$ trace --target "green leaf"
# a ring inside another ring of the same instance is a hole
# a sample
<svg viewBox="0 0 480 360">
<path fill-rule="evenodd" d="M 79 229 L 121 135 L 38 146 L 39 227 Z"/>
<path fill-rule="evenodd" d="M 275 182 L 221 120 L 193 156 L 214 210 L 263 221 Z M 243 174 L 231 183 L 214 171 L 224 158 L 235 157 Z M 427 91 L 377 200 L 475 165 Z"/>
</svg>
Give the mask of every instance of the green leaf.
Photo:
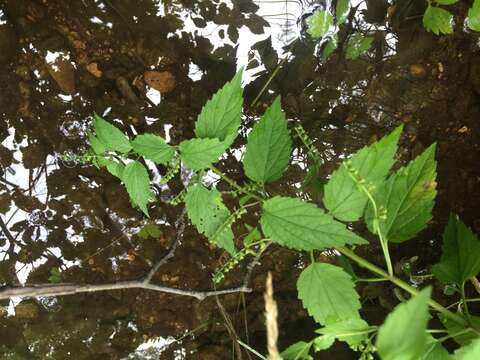
<svg viewBox="0 0 480 360">
<path fill-rule="evenodd" d="M 455 352 L 453 359 L 458 360 L 476 360 L 480 359 L 480 339 L 477 338 L 468 345 L 461 348 L 456 351 Z"/>
<path fill-rule="evenodd" d="M 429 5 L 426 10 L 423 17 L 423 23 L 426 30 L 432 32 L 437 35 L 442 34 L 449 34 L 453 33 L 453 25 L 452 27 L 453 19 L 453 15 L 449 12 L 441 8 Z"/>
<path fill-rule="evenodd" d="M 340 255 L 338 258 L 339 265 L 345 272 L 351 276 L 354 281 L 357 281 L 358 277 L 357 277 L 351 264 L 347 257 L 343 255 Z"/>
<path fill-rule="evenodd" d="M 444 283 L 454 283 L 461 287 L 465 281 L 472 277 L 477 275 L 480 271 L 480 242 L 477 236 L 456 216 L 452 214 L 443 234 L 442 256 L 440 263 L 434 266 L 432 270 L 435 276 Z"/>
<path fill-rule="evenodd" d="M 474 0 L 473 6 L 469 9 L 468 13 L 467 24 L 470 29 L 475 31 L 480 32 L 480 0 Z"/>
<path fill-rule="evenodd" d="M 421 357 L 419 360 L 448 360 L 452 358 L 448 351 L 442 346 L 441 342 L 438 341 L 430 335 L 427 335 L 427 344 L 425 348 Z"/>
<path fill-rule="evenodd" d="M 359 296 L 355 290 L 353 281 L 350 276 L 339 267 L 326 263 L 313 263 L 303 270 L 298 279 L 297 284 L 298 296 L 302 301 L 304 307 L 313 318 L 319 323 L 325 325 L 333 324 L 340 321 L 359 317 L 358 311 L 361 307 L 359 300 Z"/>
<path fill-rule="evenodd" d="M 312 346 L 312 342 L 308 342 L 300 341 L 291 345 L 281 353 L 281 358 L 285 360 L 293 360 L 308 359 L 306 360 L 312 359 L 312 358 L 309 354 L 311 346 Z"/>
<path fill-rule="evenodd" d="M 106 150 L 118 151 L 122 153 L 128 153 L 132 148 L 128 139 L 124 134 L 124 133 L 117 128 L 94 113 L 94 126 L 97 138 L 102 143 Z"/>
<path fill-rule="evenodd" d="M 207 168 L 213 163 L 215 163 L 224 152 L 228 146 L 225 142 L 220 142 L 218 138 L 208 139 L 195 138 L 190 140 L 186 140 L 179 144 L 179 149 L 181 154 L 181 158 L 185 166 L 195 171 Z"/>
<path fill-rule="evenodd" d="M 323 328 L 316 330 L 316 332 L 325 335 L 329 335 L 334 337 L 341 341 L 346 342 L 350 347 L 354 349 L 360 345 L 368 336 L 369 325 L 361 318 L 357 317 L 341 321 L 336 323 L 330 324 Z"/>
<path fill-rule="evenodd" d="M 334 34 L 330 40 L 328 42 L 324 48 L 321 55 L 321 61 L 324 62 L 328 59 L 333 52 L 334 52 L 338 45 L 338 35 L 336 34 Z"/>
<path fill-rule="evenodd" d="M 435 2 L 441 5 L 451 5 L 456 3 L 460 0 L 435 0 Z"/>
<path fill-rule="evenodd" d="M 357 184 L 352 178 L 344 162 L 336 171 L 332 173 L 331 177 L 324 189 L 325 190 L 323 202 L 325 206 L 333 216 L 342 221 L 356 221 L 363 215 L 368 199 L 366 195 L 359 189 Z M 349 160 L 353 168 L 358 171 L 359 176 L 366 181 L 365 186 L 373 185 L 379 187 L 383 182 L 393 164 L 399 138 L 403 127 L 399 127 L 391 133 L 372 145 L 363 148 L 353 155 Z"/>
<path fill-rule="evenodd" d="M 230 137 L 230 143 L 226 146 L 229 146 L 236 136 L 241 120 L 243 101 L 241 83 L 243 70 L 240 70 L 231 81 L 226 83 L 204 106 L 196 121 L 195 132 L 196 136 L 200 138 L 217 138 L 221 141 L 227 140 L 227 137 Z"/>
<path fill-rule="evenodd" d="M 51 268 L 50 271 L 50 276 L 48 277 L 48 281 L 51 283 L 61 283 L 62 281 L 63 276 L 61 271 L 57 268 Z"/>
<path fill-rule="evenodd" d="M 224 249 L 232 255 L 236 252 L 233 240 L 233 233 L 230 226 L 227 222 L 231 215 L 229 210 L 223 203 L 220 192 L 216 189 L 208 190 L 202 185 L 197 184 L 189 187 L 185 198 L 185 202 L 188 216 L 199 232 L 204 234 L 212 243 Z"/>
<path fill-rule="evenodd" d="M 159 136 L 152 134 L 145 134 L 143 135 L 138 135 L 131 143 L 134 151 L 145 158 L 153 161 L 158 164 L 166 164 L 171 161 L 175 153 L 174 149 L 166 143 L 164 139 Z"/>
<path fill-rule="evenodd" d="M 95 136 L 94 137 L 93 133 L 89 132 L 88 134 L 88 138 L 90 143 L 90 145 L 94 153 L 98 155 L 102 155 L 105 153 L 106 149 L 102 142 Z"/>
<path fill-rule="evenodd" d="M 280 97 L 277 97 L 273 103 L 266 111 L 264 115 L 258 123 L 256 123 L 248 137 L 245 155 L 243 162 L 246 175 L 252 180 L 261 184 L 279 179 L 282 175 L 290 160 L 291 148 L 291 139 L 287 127 L 285 115 L 281 109 Z"/>
<path fill-rule="evenodd" d="M 262 237 L 260 232 L 257 227 L 251 227 L 250 225 L 246 224 L 245 225 L 246 227 L 249 232 L 248 234 L 243 240 L 244 247 L 247 247 L 253 243 L 257 241 L 261 240 Z"/>
<path fill-rule="evenodd" d="M 374 195 L 377 206 L 382 206 L 387 210 L 386 219 L 379 222 L 380 228 L 384 236 L 390 241 L 399 243 L 411 239 L 420 231 L 425 228 L 428 222 L 432 218 L 431 212 L 433 207 L 436 194 L 436 179 L 435 143 L 419 156 L 388 179 L 378 190 Z M 373 221 L 374 217 L 371 204 L 367 209 L 366 216 L 367 224 L 371 232 L 375 232 Z"/>
<path fill-rule="evenodd" d="M 146 168 L 141 163 L 137 161 L 133 161 L 128 164 L 123 171 L 122 180 L 126 187 L 128 193 L 133 204 L 141 209 L 143 213 L 149 216 L 148 213 L 147 205 L 151 197 L 150 184 L 149 176 Z"/>
<path fill-rule="evenodd" d="M 398 305 L 387 317 L 383 325 L 379 328 L 376 343 L 377 350 L 383 360 L 415 360 L 419 359 L 424 350 L 428 340 L 426 331 L 427 323 L 429 317 L 428 304 L 431 292 L 431 288 L 425 288 L 418 294 L 405 303 Z"/>
<path fill-rule="evenodd" d="M 261 223 L 264 234 L 274 242 L 287 247 L 299 250 L 307 250 L 320 249 L 348 244 L 365 244 L 368 242 L 346 229 L 345 225 L 334 220 L 332 216 L 325 213 L 324 211 L 313 204 L 304 202 L 298 199 L 277 196 L 264 202 L 262 210 Z"/>
<path fill-rule="evenodd" d="M 307 18 L 307 32 L 314 38 L 320 38 L 324 36 L 329 30 L 333 25 L 333 17 L 328 11 L 319 9 L 314 14 Z"/>
<path fill-rule="evenodd" d="M 350 7 L 349 0 L 339 0 L 337 1 L 336 10 L 336 16 L 337 24 L 340 25 L 344 23 L 347 19 L 349 12 Z"/>
<path fill-rule="evenodd" d="M 115 176 L 120 179 L 122 179 L 123 172 L 125 168 L 125 166 L 124 165 L 109 158 L 104 157 L 102 156 L 98 156 L 97 159 L 98 165 L 106 167 L 109 172 L 114 176 Z"/>
<path fill-rule="evenodd" d="M 357 58 L 369 50 L 373 42 L 374 38 L 370 36 L 365 36 L 359 33 L 354 33 L 348 41 L 346 49 L 345 56 L 347 60 L 353 60 Z"/>
<path fill-rule="evenodd" d="M 139 232 L 138 231 L 138 236 L 143 239 L 147 239 L 148 237 L 157 238 L 161 236 L 162 232 L 160 226 L 154 223 L 150 223 L 143 226 Z"/>
<path fill-rule="evenodd" d="M 447 330 L 449 335 L 460 345 L 467 345 L 473 340 L 478 338 L 478 335 L 474 331 L 463 332 L 468 328 L 444 316 L 439 315 L 440 319 Z M 471 323 L 476 330 L 480 329 L 480 316 L 469 315 L 468 319 L 464 314 L 458 313 L 456 315 L 463 317 L 467 323 Z"/>
<path fill-rule="evenodd" d="M 335 336 L 328 334 L 330 335 L 324 335 L 316 337 L 313 341 L 314 351 L 317 352 L 324 350 L 325 350 L 331 347 L 335 341 Z"/>
</svg>

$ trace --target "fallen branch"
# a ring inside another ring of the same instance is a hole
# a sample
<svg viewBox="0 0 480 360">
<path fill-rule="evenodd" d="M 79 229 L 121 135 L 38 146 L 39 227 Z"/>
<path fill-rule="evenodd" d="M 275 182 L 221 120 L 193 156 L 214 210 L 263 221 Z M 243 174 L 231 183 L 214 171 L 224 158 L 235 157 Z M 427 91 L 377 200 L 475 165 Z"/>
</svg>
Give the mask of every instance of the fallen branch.
<svg viewBox="0 0 480 360">
<path fill-rule="evenodd" d="M 205 291 L 184 290 L 160 285 L 152 284 L 151 280 L 160 267 L 173 257 L 176 249 L 182 238 L 185 226 L 184 215 L 185 217 L 185 209 L 176 222 L 177 235 L 167 254 L 154 264 L 144 279 L 133 281 L 122 281 L 104 284 L 72 284 L 68 283 L 54 284 L 40 284 L 24 286 L 7 286 L 0 289 L 0 300 L 7 299 L 14 297 L 50 297 L 92 292 L 131 289 L 143 289 L 185 296 L 193 297 L 199 300 L 203 300 L 208 297 L 241 292 L 251 292 L 247 285 L 250 276 L 245 278 L 242 286 L 223 290 Z M 250 275 L 251 270 L 246 274 Z"/>
<path fill-rule="evenodd" d="M 207 297 L 241 292 L 251 292 L 250 288 L 243 286 L 229 289 L 212 291 L 195 291 L 185 290 L 148 283 L 141 281 L 126 281 L 104 284 L 87 285 L 71 284 L 42 284 L 19 287 L 4 287 L 0 292 L 0 300 L 7 299 L 14 297 L 50 297 L 66 295 L 72 295 L 82 293 L 104 291 L 131 289 L 135 288 L 140 289 L 144 289 L 173 294 L 178 295 L 193 297 L 199 300 L 203 300 Z"/>
</svg>

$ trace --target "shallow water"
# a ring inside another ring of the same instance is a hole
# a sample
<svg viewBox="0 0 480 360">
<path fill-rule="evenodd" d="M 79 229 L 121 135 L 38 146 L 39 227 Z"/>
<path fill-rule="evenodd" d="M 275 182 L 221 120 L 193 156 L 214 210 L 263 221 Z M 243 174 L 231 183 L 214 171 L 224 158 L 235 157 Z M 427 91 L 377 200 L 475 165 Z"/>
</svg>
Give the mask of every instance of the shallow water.
<svg viewBox="0 0 480 360">
<path fill-rule="evenodd" d="M 315 43 L 306 39 L 294 40 L 298 35 L 293 25 L 285 32 L 272 25 L 280 18 L 271 16 L 249 0 L 226 2 L 217 1 L 93 0 L 72 1 L 6 0 L 0 2 L 0 219 L 3 225 L 0 235 L 0 285 L 48 283 L 54 268 L 62 271 L 61 282 L 98 284 L 141 279 L 176 239 L 182 208 L 162 201 L 180 192 L 185 187 L 180 176 L 169 182 L 151 208 L 151 219 L 131 207 L 126 191 L 115 177 L 90 165 L 64 159 L 66 154 L 80 154 L 88 148 L 87 133 L 95 110 L 130 135 L 153 131 L 175 144 L 192 136 L 195 117 L 212 94 L 233 76 L 239 65 L 247 65 L 244 125 L 252 124 L 278 94 L 291 124 L 300 123 L 312 137 L 325 162 L 315 177 L 324 180 L 343 156 L 376 139 L 403 122 L 406 127 L 400 161 L 410 160 L 435 140 L 438 144 L 439 194 L 433 223 L 416 241 L 391 250 L 398 266 L 413 255 L 422 254 L 416 266 L 420 272 L 439 259 L 438 237 L 451 210 L 480 233 L 479 152 L 480 81 L 478 36 L 460 32 L 448 38 L 424 33 L 420 22 L 396 19 L 389 28 L 377 24 L 377 49 L 367 57 L 348 63 L 337 53 L 325 64 L 320 64 Z M 143 290 L 130 289 L 33 300 L 3 300 L 0 318 L 0 355 L 7 359 L 229 359 L 235 351 L 221 311 L 213 297 L 200 302 L 191 298 Z M 315 327 L 297 299 L 295 281 L 305 262 L 302 254 L 271 246 L 251 276 L 252 295 L 226 295 L 219 298 L 241 340 L 265 354 L 262 294 L 267 270 L 274 273 L 275 295 L 279 304 L 280 348 L 300 339 L 309 339 Z M 186 227 L 174 257 L 155 275 L 154 282 L 181 289 L 212 290 L 211 274 L 225 261 L 225 253 L 210 246 L 191 226 Z M 315 182 L 300 190 L 297 185 L 305 178 L 306 154 L 299 149 L 283 180 L 268 187 L 270 193 L 294 195 L 321 202 L 321 186 Z M 366 287 L 359 291 L 370 298 L 362 315 L 372 323 L 378 323 L 395 299 L 389 287 Z M 233 153 L 218 164 L 233 179 L 245 181 L 239 164 Z M 277 53 L 284 44 L 290 56 L 258 102 L 250 106 L 285 54 Z M 223 288 L 241 284 L 247 265 L 242 264 L 227 276 Z M 142 239 L 137 233 L 147 223 L 157 223 L 162 233 Z M 341 345 L 333 350 L 337 359 L 356 358 Z M 292 2 L 288 20 L 299 14 L 301 7 Z M 165 167 L 150 168 L 156 180 L 166 172 Z M 246 231 L 243 222 L 233 228 L 239 238 Z M 372 245 L 371 261 L 381 261 L 377 253 Z M 243 351 L 243 359 L 255 358 Z M 242 220 L 254 225 L 253 217 Z M 317 358 L 332 358 L 329 352 Z M 418 9 L 407 9 L 405 17 Z M 263 40 L 267 31 L 273 38 Z M 366 230 L 353 224 L 361 234 Z M 273 23 L 269 30 L 265 18 Z"/>
</svg>

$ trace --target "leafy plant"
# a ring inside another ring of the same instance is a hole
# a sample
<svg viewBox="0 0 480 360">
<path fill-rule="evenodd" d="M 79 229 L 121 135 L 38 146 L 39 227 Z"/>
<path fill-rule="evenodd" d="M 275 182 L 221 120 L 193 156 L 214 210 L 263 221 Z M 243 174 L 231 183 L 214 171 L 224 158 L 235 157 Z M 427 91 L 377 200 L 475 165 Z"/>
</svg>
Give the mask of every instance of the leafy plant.
<svg viewBox="0 0 480 360">
<path fill-rule="evenodd" d="M 307 32 L 313 39 L 320 39 L 324 38 L 328 40 L 322 52 L 322 60 L 324 61 L 334 52 L 338 45 L 339 32 L 341 31 L 341 27 L 347 22 L 350 9 L 350 0 L 340 0 L 336 3 L 335 16 L 331 15 L 329 10 L 320 8 L 313 13 L 307 20 Z M 350 60 L 355 59 L 367 52 L 370 49 L 374 39 L 372 37 L 359 32 L 355 32 L 349 36 L 346 45 L 345 57 Z"/>
<path fill-rule="evenodd" d="M 436 178 L 435 143 L 412 161 L 392 172 L 403 127 L 397 128 L 377 142 L 361 149 L 340 164 L 324 186 L 323 209 L 316 204 L 297 198 L 276 195 L 265 189 L 266 185 L 281 178 L 289 163 L 292 150 L 292 140 L 278 97 L 249 133 L 242 162 L 247 179 L 246 184 L 239 184 L 227 176 L 214 165 L 234 141 L 240 126 L 242 107 L 241 71 L 206 103 L 197 120 L 195 138 L 186 140 L 177 145 L 170 145 L 155 134 L 138 135 L 132 142 L 118 129 L 114 131 L 111 124 L 95 115 L 95 135 L 91 134 L 91 159 L 99 166 L 104 166 L 124 183 L 133 203 L 148 216 L 148 204 L 153 198 L 149 185 L 148 171 L 141 158 L 170 166 L 162 181 L 166 181 L 182 166 L 195 173 L 186 188 L 175 200 L 175 205 L 184 201 L 190 222 L 213 244 L 226 250 L 232 258 L 214 274 L 214 282 L 221 282 L 227 272 L 248 256 L 261 254 L 270 243 L 310 253 L 310 263 L 301 273 L 297 282 L 298 295 L 306 310 L 320 326 L 312 340 L 295 343 L 282 352 L 283 359 L 312 359 L 310 353 L 327 349 L 338 339 L 360 353 L 360 359 L 372 359 L 377 352 L 382 359 L 393 360 L 450 358 L 455 359 L 473 359 L 479 356 L 480 321 L 470 312 L 464 286 L 480 272 L 480 241 L 456 216 L 452 215 L 444 233 L 441 261 L 433 269 L 433 276 L 459 293 L 459 312 L 453 312 L 431 298 L 431 286 L 420 290 L 395 274 L 389 251 L 390 243 L 402 243 L 415 237 L 429 223 L 436 193 Z M 355 286 L 361 281 L 387 281 L 410 295 L 389 314 L 382 326 L 369 325 L 361 316 L 361 302 Z M 369 242 L 351 230 L 351 222 L 363 220 L 382 248 L 386 271 L 356 253 L 357 246 L 368 246 Z M 236 201 L 234 206 L 226 206 L 221 191 L 202 181 L 206 171 L 213 172 L 230 187 Z M 247 212 L 258 220 L 259 226 L 247 226 L 248 232 L 242 243 L 235 242 L 232 227 Z M 341 255 L 340 266 L 316 261 L 315 252 L 333 248 Z M 318 155 L 304 129 L 296 128 L 296 132 L 317 166 L 321 166 Z M 442 347 L 442 342 L 451 337 L 465 347 L 451 355 Z M 430 316 L 438 316 L 445 329 L 428 329 Z M 375 277 L 365 279 L 357 275 L 351 261 Z M 438 333 L 448 334 L 440 338 L 432 337 Z"/>
<path fill-rule="evenodd" d="M 357 32 L 344 34 L 344 31 L 349 20 L 349 15 L 352 8 L 349 0 L 340 0 L 336 2 L 335 14 L 331 14 L 329 9 L 318 8 L 306 21 L 307 33 L 314 39 L 325 45 L 322 49 L 321 60 L 326 61 L 339 45 L 339 38 L 344 37 L 341 42 L 346 44 L 343 47 L 346 60 L 354 60 L 366 53 L 372 46 L 374 39 L 371 33 Z M 422 17 L 424 28 L 428 31 L 438 35 L 447 35 L 453 33 L 454 15 L 443 7 L 456 4 L 459 0 L 427 0 L 427 7 Z M 468 11 L 466 22 L 466 26 L 473 31 L 480 31 L 480 0 L 474 0 L 472 6 Z M 354 7 L 355 12 L 358 7 Z"/>
</svg>

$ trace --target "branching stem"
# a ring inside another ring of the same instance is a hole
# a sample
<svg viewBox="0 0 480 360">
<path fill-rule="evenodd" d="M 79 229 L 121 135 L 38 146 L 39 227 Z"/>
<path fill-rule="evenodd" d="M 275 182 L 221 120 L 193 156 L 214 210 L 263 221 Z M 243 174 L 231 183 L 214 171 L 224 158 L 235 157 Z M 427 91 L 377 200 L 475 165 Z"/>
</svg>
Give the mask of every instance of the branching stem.
<svg viewBox="0 0 480 360">
<path fill-rule="evenodd" d="M 394 276 L 390 275 L 382 269 L 356 254 L 351 250 L 346 247 L 342 246 L 335 247 L 335 249 L 352 260 L 356 262 L 360 266 L 365 268 L 379 276 L 391 282 L 402 289 L 414 296 L 418 295 L 419 291 L 418 290 L 402 280 Z M 469 326 L 468 322 L 462 317 L 450 311 L 440 304 L 434 300 L 430 298 L 429 304 L 432 308 L 441 313 L 446 317 L 450 319 L 463 326 Z M 469 331 L 473 331 L 480 334 L 478 330 L 470 328 L 469 327 Z"/>
</svg>

